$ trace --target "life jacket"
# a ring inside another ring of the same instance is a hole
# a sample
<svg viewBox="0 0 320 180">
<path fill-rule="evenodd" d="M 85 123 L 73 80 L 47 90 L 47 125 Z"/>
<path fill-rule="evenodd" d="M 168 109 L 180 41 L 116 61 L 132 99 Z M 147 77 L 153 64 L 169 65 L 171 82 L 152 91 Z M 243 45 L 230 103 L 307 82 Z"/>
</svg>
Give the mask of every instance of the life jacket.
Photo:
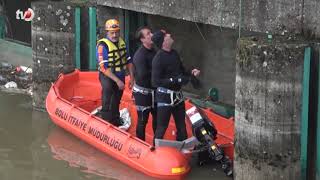
<svg viewBox="0 0 320 180">
<path fill-rule="evenodd" d="M 99 46 L 101 44 L 107 47 L 108 49 L 108 59 L 103 61 L 99 62 L 99 66 L 102 63 L 108 62 L 108 67 L 110 67 L 111 68 L 113 72 L 120 72 L 126 69 L 126 65 L 128 61 L 127 57 L 126 46 L 126 45 L 122 38 L 119 38 L 118 45 L 118 47 L 111 41 L 110 40 L 106 38 L 102 38 L 97 42 L 97 46 Z"/>
</svg>

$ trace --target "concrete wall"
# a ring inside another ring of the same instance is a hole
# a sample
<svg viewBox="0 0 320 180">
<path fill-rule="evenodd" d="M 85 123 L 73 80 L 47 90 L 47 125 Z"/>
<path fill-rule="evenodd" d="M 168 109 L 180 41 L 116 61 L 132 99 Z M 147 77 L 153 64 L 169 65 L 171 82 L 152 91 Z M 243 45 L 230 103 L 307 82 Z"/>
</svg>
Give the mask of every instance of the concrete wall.
<svg viewBox="0 0 320 180">
<path fill-rule="evenodd" d="M 34 92 L 33 101 L 34 107 L 44 109 L 45 107 L 45 99 L 52 82 L 54 82 L 58 76 L 59 73 L 68 73 L 74 69 L 74 46 L 75 42 L 74 37 L 74 6 L 65 2 L 50 2 L 34 1 L 32 4 L 32 8 L 35 12 L 35 16 L 32 22 L 32 49 L 33 53 L 32 55 L 34 64 L 33 65 L 33 94 Z"/>
<path fill-rule="evenodd" d="M 208 24 L 232 28 L 238 28 L 240 24 L 245 30 L 249 30 L 261 32 L 267 31 L 280 34 L 287 32 L 300 33 L 302 32 L 302 28 L 319 38 L 320 36 L 320 30 L 319 26 L 320 22 L 319 16 L 320 2 L 317 0 L 242 0 L 241 9 L 241 23 L 239 23 L 240 15 L 240 0 L 200 0 L 164 0 L 160 1 L 156 0 L 116 0 L 90 0 L 100 5 L 101 5 L 131 10 L 151 14 L 158 15 Z"/>
<path fill-rule="evenodd" d="M 234 105 L 235 71 L 235 55 L 236 41 L 238 37 L 238 32 L 234 30 L 226 28 L 221 28 L 216 26 L 201 24 L 197 24 L 192 22 L 152 15 L 148 15 L 147 18 L 148 24 L 154 29 L 158 29 L 163 28 L 169 31 L 172 35 L 175 41 L 174 47 L 180 54 L 182 60 L 186 68 L 190 68 L 195 67 L 200 69 L 202 74 L 200 78 L 204 86 L 199 90 L 194 90 L 191 86 L 187 86 L 185 89 L 202 96 L 206 96 L 209 88 L 214 87 L 218 88 L 220 95 L 221 101 Z"/>
<path fill-rule="evenodd" d="M 286 179 L 301 179 L 301 161 L 300 150 L 302 101 L 302 96 L 304 65 L 304 49 L 309 45 L 303 40 L 298 40 L 290 41 L 286 38 L 280 37 L 274 37 L 271 43 L 266 41 L 264 37 L 257 37 L 253 38 L 242 38 L 238 44 L 236 64 L 236 79 L 235 120 L 235 152 L 234 169 L 236 180 L 254 180 L 259 179 L 263 180 Z"/>
<path fill-rule="evenodd" d="M 304 11 L 303 28 L 304 32 L 308 37 L 313 38 L 315 37 L 320 38 L 320 1 L 318 0 L 304 0 Z"/>
</svg>

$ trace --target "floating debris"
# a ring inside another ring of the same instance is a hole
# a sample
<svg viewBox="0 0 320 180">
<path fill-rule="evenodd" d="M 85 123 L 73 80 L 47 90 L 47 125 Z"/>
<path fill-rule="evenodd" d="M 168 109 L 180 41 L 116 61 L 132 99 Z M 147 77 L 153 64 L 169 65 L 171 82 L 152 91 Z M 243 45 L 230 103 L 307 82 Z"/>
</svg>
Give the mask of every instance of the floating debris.
<svg viewBox="0 0 320 180">
<path fill-rule="evenodd" d="M 29 87 L 28 94 L 32 96 L 33 95 L 33 91 L 31 87 L 30 89 Z"/>
<path fill-rule="evenodd" d="M 17 88 L 17 83 L 16 83 L 12 81 L 9 82 L 5 84 L 5 88 Z"/>
<path fill-rule="evenodd" d="M 12 65 L 6 62 L 1 62 L 0 64 L 0 68 L 4 69 L 8 69 L 12 68 Z"/>
<path fill-rule="evenodd" d="M 32 88 L 32 69 L 29 65 L 29 67 L 18 65 L 20 66 L 14 66 L 6 62 L 0 62 L 0 89 L 3 90 L 9 90 L 11 93 L 11 89 L 15 92 L 18 90 L 18 92 L 25 92 L 25 90 Z M 13 89 L 17 89 L 16 90 L 14 90 Z"/>
<path fill-rule="evenodd" d="M 0 77 L 0 85 L 4 85 L 6 83 L 7 79 L 2 76 L 1 74 Z"/>
<path fill-rule="evenodd" d="M 19 72 L 20 71 L 22 71 L 28 74 L 32 73 L 32 68 L 24 66 L 19 66 L 15 69 Z"/>
</svg>

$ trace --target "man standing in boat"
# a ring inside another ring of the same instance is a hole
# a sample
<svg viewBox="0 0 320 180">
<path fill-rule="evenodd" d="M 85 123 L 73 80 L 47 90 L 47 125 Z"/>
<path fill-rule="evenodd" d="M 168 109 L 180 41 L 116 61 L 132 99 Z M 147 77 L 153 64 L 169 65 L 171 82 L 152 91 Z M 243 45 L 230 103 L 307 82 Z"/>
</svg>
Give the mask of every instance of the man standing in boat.
<svg viewBox="0 0 320 180">
<path fill-rule="evenodd" d="M 119 108 L 120 101 L 123 93 L 125 80 L 126 70 L 128 70 L 130 75 L 130 80 L 129 89 L 133 86 L 134 79 L 133 78 L 133 66 L 126 45 L 124 41 L 120 36 L 120 26 L 119 21 L 114 19 L 110 19 L 105 22 L 106 37 L 99 40 L 97 44 L 97 52 L 96 56 L 98 64 L 99 75 L 99 79 L 102 87 L 102 104 L 101 115 L 103 119 L 108 121 L 112 124 L 117 126 L 121 125 L 120 117 Z"/>
<path fill-rule="evenodd" d="M 135 102 L 137 110 L 138 117 L 138 121 L 136 129 L 136 136 L 141 139 L 145 141 L 145 130 L 148 120 L 150 111 L 153 117 L 152 124 L 153 130 L 155 134 L 156 128 L 156 108 L 154 105 L 154 89 L 151 84 L 151 80 L 152 60 L 156 53 L 156 51 L 153 47 L 153 43 L 151 39 L 153 35 L 150 28 L 146 27 L 140 27 L 136 33 L 136 39 L 139 39 L 141 43 L 142 43 L 140 47 L 136 52 L 133 58 L 134 73 L 135 79 L 135 83 L 133 87 L 133 95 L 135 99 Z"/>
<path fill-rule="evenodd" d="M 185 69 L 182 63 L 178 54 L 172 47 L 174 41 L 171 36 L 172 35 L 163 31 L 157 31 L 152 35 L 152 40 L 156 46 L 160 49 L 155 56 L 152 63 L 152 85 L 157 88 L 155 95 L 155 98 L 157 102 L 157 127 L 155 135 L 155 139 L 162 139 L 165 133 L 168 126 L 171 114 L 173 115 L 175 122 L 177 131 L 177 135 L 176 139 L 179 141 L 183 141 L 187 138 L 187 134 L 185 120 L 185 105 L 181 87 L 186 84 L 200 74 L 200 70 L 194 69 L 188 73 Z"/>
</svg>

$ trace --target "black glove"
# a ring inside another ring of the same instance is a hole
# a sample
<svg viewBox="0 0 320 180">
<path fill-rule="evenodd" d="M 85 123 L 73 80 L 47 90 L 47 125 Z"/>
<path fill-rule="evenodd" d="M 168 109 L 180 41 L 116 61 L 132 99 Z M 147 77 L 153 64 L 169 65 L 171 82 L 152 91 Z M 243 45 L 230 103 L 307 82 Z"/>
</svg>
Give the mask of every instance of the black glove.
<svg viewBox="0 0 320 180">
<path fill-rule="evenodd" d="M 189 82 L 190 78 L 189 76 L 186 76 L 182 74 L 179 75 L 173 78 L 170 78 L 170 81 L 175 84 L 184 85 L 185 85 Z"/>
<path fill-rule="evenodd" d="M 190 77 L 190 81 L 193 87 L 193 88 L 198 89 L 200 89 L 202 86 L 200 80 L 198 80 L 195 76 L 191 75 Z"/>
</svg>

